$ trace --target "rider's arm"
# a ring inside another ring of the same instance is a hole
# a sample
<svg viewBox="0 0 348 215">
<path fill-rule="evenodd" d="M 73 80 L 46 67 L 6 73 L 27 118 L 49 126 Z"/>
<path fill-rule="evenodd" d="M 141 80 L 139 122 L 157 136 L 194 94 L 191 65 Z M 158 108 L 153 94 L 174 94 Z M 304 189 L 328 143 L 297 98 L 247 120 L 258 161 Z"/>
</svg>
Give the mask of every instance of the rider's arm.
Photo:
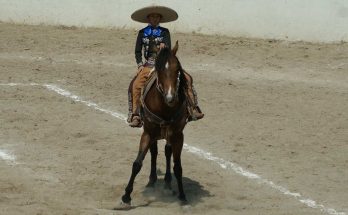
<svg viewBox="0 0 348 215">
<path fill-rule="evenodd" d="M 171 49 L 171 40 L 170 33 L 168 29 L 165 29 L 162 34 L 163 36 L 163 41 L 166 47 L 169 47 L 167 48 Z"/>
<path fill-rule="evenodd" d="M 136 42 L 135 49 L 135 57 L 138 68 L 139 67 L 143 65 L 142 58 L 142 35 L 143 35 L 142 31 L 139 31 Z"/>
</svg>

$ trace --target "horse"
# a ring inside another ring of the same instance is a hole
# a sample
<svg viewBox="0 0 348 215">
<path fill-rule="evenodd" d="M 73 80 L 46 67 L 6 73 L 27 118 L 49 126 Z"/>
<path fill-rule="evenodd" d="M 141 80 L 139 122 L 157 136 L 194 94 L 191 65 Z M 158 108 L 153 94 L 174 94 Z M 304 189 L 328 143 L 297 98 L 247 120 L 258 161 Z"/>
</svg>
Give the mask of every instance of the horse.
<svg viewBox="0 0 348 215">
<path fill-rule="evenodd" d="M 183 188 L 182 177 L 181 152 L 183 147 L 184 137 L 183 131 L 187 122 L 189 114 L 187 110 L 187 96 L 185 95 L 187 84 L 182 67 L 176 55 L 178 48 L 178 40 L 172 50 L 166 47 L 161 49 L 158 54 L 155 61 L 153 84 L 149 83 L 149 87 L 143 94 L 141 99 L 142 103 L 143 132 L 140 141 L 138 154 L 132 166 L 132 172 L 128 184 L 125 189 L 125 193 L 122 197 L 122 203 L 131 205 L 131 194 L 133 190 L 133 184 L 137 175 L 141 170 L 143 161 L 149 149 L 151 154 L 151 169 L 149 179 L 147 186 L 154 186 L 157 179 L 156 166 L 158 150 L 157 141 L 161 139 L 166 139 L 165 151 L 166 163 L 166 171 L 164 179 L 165 183 L 165 188 L 171 189 L 171 155 L 174 163 L 173 169 L 177 182 L 179 192 L 178 197 L 183 203 L 187 202 Z"/>
</svg>

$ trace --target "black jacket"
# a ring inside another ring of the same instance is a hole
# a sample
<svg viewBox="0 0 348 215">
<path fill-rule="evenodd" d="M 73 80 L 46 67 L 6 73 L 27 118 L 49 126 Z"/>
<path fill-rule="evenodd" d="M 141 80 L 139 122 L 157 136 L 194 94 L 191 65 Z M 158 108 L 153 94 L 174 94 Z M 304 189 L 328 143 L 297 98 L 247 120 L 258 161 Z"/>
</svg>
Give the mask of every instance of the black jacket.
<svg viewBox="0 0 348 215">
<path fill-rule="evenodd" d="M 142 65 L 143 65 L 142 57 L 143 55 L 146 61 L 151 54 L 151 53 L 148 52 L 149 46 L 149 37 L 155 37 L 155 40 L 158 46 L 161 43 L 165 43 L 166 47 L 171 48 L 171 44 L 170 33 L 168 29 L 159 26 L 156 28 L 151 27 L 153 26 L 148 25 L 148 26 L 142 29 L 138 32 L 138 34 L 135 47 L 135 57 L 138 67 Z"/>
</svg>

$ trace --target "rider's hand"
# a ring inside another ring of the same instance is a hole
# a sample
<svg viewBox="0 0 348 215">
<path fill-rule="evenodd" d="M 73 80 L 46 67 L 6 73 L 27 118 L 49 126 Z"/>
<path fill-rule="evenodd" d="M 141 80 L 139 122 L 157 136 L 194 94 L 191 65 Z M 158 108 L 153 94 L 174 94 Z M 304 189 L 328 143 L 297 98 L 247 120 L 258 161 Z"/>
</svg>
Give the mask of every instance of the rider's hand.
<svg viewBox="0 0 348 215">
<path fill-rule="evenodd" d="M 159 49 L 160 48 L 161 49 L 166 47 L 165 43 L 160 43 Z"/>
<path fill-rule="evenodd" d="M 138 74 L 144 69 L 144 66 L 142 66 L 138 67 L 137 75 Z"/>
</svg>

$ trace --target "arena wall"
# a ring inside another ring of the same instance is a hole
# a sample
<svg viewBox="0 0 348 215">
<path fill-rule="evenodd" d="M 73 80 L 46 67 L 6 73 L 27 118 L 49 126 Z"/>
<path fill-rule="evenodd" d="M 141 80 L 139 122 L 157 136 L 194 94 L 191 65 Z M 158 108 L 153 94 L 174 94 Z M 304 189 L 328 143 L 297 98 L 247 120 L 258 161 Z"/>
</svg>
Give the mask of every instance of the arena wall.
<svg viewBox="0 0 348 215">
<path fill-rule="evenodd" d="M 133 11 L 144 6 L 155 4 L 165 5 L 171 7 L 179 13 L 179 19 L 175 22 L 162 25 L 178 32 L 193 32 L 207 34 L 229 35 L 235 37 L 246 37 L 289 40 L 294 41 L 300 40 L 316 42 L 338 42 L 343 41 L 348 42 L 348 0 L 342 0 L 192 0 L 188 1 L 184 0 L 154 0 L 150 1 L 130 0 L 0 0 L 0 21 L 5 22 L 32 24 L 42 24 L 75 26 L 137 29 L 144 26 L 131 20 L 130 15 Z"/>
</svg>

